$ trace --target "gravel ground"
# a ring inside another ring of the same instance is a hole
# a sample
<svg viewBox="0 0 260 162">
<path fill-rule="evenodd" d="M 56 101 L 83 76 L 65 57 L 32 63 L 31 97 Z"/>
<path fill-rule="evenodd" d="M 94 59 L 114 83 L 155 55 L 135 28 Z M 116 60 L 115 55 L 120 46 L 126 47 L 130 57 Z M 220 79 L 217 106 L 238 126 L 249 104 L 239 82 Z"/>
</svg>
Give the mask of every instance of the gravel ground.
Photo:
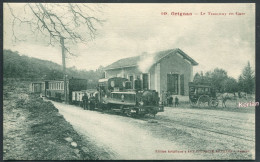
<svg viewBox="0 0 260 162">
<path fill-rule="evenodd" d="M 156 138 L 152 136 L 150 131 L 145 129 L 140 128 L 139 125 L 153 124 L 142 120 L 125 117 L 117 115 L 105 114 L 99 112 L 93 111 L 87 111 L 75 106 L 67 105 L 61 103 L 53 102 L 55 106 L 64 117 L 68 121 L 72 124 L 74 128 L 79 134 L 84 135 L 88 137 L 94 141 L 97 145 L 105 149 L 110 154 L 112 159 L 176 159 L 199 159 L 200 157 L 196 155 L 188 154 L 163 153 L 159 153 L 158 151 L 169 150 L 184 150 L 187 149 L 173 142 L 166 139 Z"/>
<path fill-rule="evenodd" d="M 55 106 L 64 117 L 74 128 L 78 133 L 102 148 L 110 155 L 109 159 L 167 159 L 171 160 L 178 159 L 255 159 L 255 117 L 253 111 L 245 112 L 241 112 L 216 110 L 184 108 L 165 108 L 165 112 L 160 113 L 154 118 L 147 116 L 145 118 L 137 119 L 116 115 L 103 113 L 94 111 L 84 110 L 79 107 L 53 102 Z"/>
<path fill-rule="evenodd" d="M 249 113 L 231 112 L 215 110 L 196 109 L 180 108 L 166 108 L 165 112 L 159 113 L 156 119 L 161 125 L 150 130 L 158 136 L 156 137 L 160 137 L 168 138 L 176 142 L 181 143 L 186 146 L 191 150 L 214 150 L 214 153 L 200 153 L 204 158 L 202 159 L 220 159 L 224 160 L 231 159 L 255 159 L 255 117 L 254 113 Z M 180 135 L 176 132 L 182 132 L 182 135 Z"/>
</svg>

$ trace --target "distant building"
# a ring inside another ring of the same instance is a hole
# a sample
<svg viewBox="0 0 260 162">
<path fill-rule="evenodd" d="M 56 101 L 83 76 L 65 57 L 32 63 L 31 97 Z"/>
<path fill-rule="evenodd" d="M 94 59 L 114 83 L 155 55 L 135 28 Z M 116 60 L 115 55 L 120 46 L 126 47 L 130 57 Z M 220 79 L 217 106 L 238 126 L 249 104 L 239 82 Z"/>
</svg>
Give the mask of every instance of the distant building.
<svg viewBox="0 0 260 162">
<path fill-rule="evenodd" d="M 193 73 L 193 66 L 198 65 L 198 63 L 181 50 L 177 48 L 178 49 L 173 49 L 162 51 L 152 54 L 145 54 L 138 56 L 127 58 L 121 59 L 113 63 L 105 68 L 105 78 L 118 77 L 123 77 L 129 79 L 133 83 L 138 78 L 140 78 L 142 82 L 142 88 L 146 89 L 150 89 L 158 91 L 159 93 L 168 91 L 175 95 L 188 95 L 188 82 L 192 81 Z"/>
</svg>

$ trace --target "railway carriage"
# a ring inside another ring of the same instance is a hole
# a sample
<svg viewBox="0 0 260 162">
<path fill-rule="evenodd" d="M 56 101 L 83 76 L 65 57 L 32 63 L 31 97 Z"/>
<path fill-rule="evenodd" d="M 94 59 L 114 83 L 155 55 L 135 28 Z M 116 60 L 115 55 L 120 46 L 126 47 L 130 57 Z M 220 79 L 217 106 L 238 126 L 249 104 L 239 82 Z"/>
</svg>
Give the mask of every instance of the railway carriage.
<svg viewBox="0 0 260 162">
<path fill-rule="evenodd" d="M 65 85 L 63 80 L 48 80 L 50 81 L 45 81 L 45 91 L 46 97 L 51 99 L 59 101 L 63 101 L 65 100 L 64 85 Z M 70 78 L 72 79 L 68 79 L 67 84 L 67 94 L 69 103 L 72 103 L 72 92 L 75 91 L 87 90 L 87 86 L 88 82 L 86 79 Z"/>
<path fill-rule="evenodd" d="M 189 82 L 189 98 L 191 106 L 196 106 L 205 107 L 207 106 L 214 107 L 218 106 L 218 100 L 216 96 L 216 92 L 214 88 L 209 84 L 204 83 L 196 84 L 198 83 Z"/>
</svg>

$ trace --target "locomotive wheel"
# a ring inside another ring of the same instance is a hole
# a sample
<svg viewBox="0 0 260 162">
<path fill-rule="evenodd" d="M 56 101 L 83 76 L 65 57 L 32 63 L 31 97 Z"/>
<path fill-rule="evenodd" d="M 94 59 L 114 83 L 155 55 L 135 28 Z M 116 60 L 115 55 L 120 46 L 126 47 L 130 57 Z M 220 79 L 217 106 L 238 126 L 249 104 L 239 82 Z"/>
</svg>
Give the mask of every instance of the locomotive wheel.
<svg viewBox="0 0 260 162">
<path fill-rule="evenodd" d="M 198 106 L 201 107 L 208 107 L 210 104 L 210 100 L 209 96 L 205 95 L 203 95 L 199 97 L 198 102 Z"/>
</svg>

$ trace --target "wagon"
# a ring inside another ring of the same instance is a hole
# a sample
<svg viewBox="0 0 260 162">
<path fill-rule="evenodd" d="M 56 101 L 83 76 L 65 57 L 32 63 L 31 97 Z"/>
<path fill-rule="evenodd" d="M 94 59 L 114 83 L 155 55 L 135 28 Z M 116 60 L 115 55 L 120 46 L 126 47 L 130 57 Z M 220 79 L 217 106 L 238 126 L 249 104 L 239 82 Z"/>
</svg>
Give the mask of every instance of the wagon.
<svg viewBox="0 0 260 162">
<path fill-rule="evenodd" d="M 203 83 L 197 83 L 189 82 L 189 101 L 191 106 L 208 107 L 217 107 L 219 102 L 216 96 L 216 92 L 214 88 L 209 84 Z"/>
</svg>

